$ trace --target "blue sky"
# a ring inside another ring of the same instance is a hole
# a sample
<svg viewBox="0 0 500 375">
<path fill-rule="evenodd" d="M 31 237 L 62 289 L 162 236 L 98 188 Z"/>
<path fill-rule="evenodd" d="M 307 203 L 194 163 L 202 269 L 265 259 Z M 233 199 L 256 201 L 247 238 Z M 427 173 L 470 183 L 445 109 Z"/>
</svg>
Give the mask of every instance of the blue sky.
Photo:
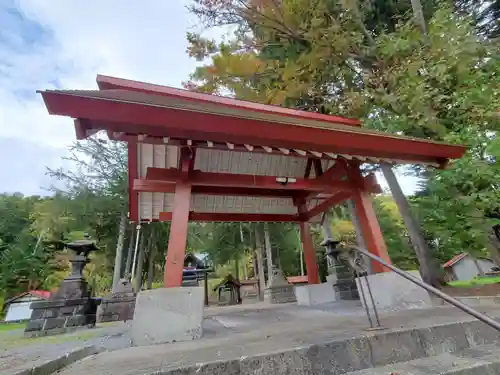
<svg viewBox="0 0 500 375">
<path fill-rule="evenodd" d="M 66 155 L 67 146 L 75 139 L 71 119 L 48 115 L 36 90 L 56 88 L 79 89 L 96 89 L 95 78 L 97 73 L 179 87 L 196 66 L 196 62 L 187 56 L 185 35 L 187 31 L 199 31 L 194 17 L 184 8 L 191 0 L 150 0 L 146 1 L 126 0 L 0 0 L 0 108 L 0 192 L 21 192 L 25 194 L 41 194 L 51 181 L 45 174 L 46 166 L 56 168 L 62 165 L 62 157 Z M 402 178 L 401 182 L 405 191 L 409 193 L 414 189 L 415 183 L 414 179 Z M 383 178 L 379 177 L 380 184 L 384 184 Z"/>
</svg>

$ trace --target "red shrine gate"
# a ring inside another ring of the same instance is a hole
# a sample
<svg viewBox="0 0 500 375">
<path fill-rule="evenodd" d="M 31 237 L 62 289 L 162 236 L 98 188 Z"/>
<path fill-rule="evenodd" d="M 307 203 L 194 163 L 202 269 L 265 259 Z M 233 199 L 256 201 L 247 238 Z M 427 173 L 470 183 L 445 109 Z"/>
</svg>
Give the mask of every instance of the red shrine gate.
<svg viewBox="0 0 500 375">
<path fill-rule="evenodd" d="M 369 251 L 390 262 L 385 243 L 372 205 L 371 194 L 381 192 L 374 175 L 362 176 L 359 168 L 361 163 L 424 164 L 444 168 L 448 160 L 461 157 L 465 151 L 465 147 L 394 135 L 361 128 L 361 121 L 252 103 L 145 83 L 103 76 L 97 76 L 98 90 L 51 90 L 41 92 L 49 113 L 75 118 L 74 123 L 77 139 L 84 139 L 104 129 L 110 139 L 128 142 L 130 221 L 172 221 L 165 272 L 165 287 L 177 287 L 181 285 L 188 221 L 294 222 L 299 223 L 309 283 L 319 283 L 315 251 L 308 222 L 314 221 L 330 207 L 351 199 L 355 205 L 365 243 Z M 374 273 L 387 271 L 382 265 L 373 262 Z"/>
</svg>

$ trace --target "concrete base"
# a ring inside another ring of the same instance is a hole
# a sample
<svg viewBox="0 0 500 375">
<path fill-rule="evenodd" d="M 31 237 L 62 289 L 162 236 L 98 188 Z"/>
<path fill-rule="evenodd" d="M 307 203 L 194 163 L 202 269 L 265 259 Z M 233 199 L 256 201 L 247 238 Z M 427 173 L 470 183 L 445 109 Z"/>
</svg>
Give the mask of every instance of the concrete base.
<svg viewBox="0 0 500 375">
<path fill-rule="evenodd" d="M 152 290 L 141 291 L 137 296 L 133 322 L 132 327 L 132 341 L 133 345 L 138 346 L 193 340 L 201 338 L 203 332 L 202 327 L 204 303 L 204 287 L 181 287 L 179 288 L 163 288 Z"/>
<path fill-rule="evenodd" d="M 392 272 L 385 272 L 367 276 L 377 309 L 394 310 L 428 307 L 433 305 L 432 299 L 427 291 L 397 274 Z M 364 291 L 369 307 L 372 308 L 365 280 L 361 283 L 358 277 L 356 281 L 358 291 Z M 418 271 L 409 271 L 410 274 L 417 278 L 421 279 L 420 275 Z"/>
<path fill-rule="evenodd" d="M 326 303 L 333 302 L 337 300 L 336 294 L 332 284 L 328 283 L 324 283 L 320 284 L 315 284 L 300 286 L 295 287 L 295 293 L 298 305 L 303 306 L 311 306 Z"/>
</svg>

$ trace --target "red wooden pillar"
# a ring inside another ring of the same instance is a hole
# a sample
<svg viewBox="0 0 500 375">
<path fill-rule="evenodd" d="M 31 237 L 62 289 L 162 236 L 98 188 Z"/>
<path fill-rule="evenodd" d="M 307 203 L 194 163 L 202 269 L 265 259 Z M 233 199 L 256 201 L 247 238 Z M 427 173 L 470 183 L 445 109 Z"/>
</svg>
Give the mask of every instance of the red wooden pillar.
<svg viewBox="0 0 500 375">
<path fill-rule="evenodd" d="M 172 213 L 171 226 L 165 267 L 164 280 L 165 287 L 181 287 L 186 248 L 190 206 L 191 194 L 191 185 L 187 182 L 178 181 L 176 185 Z"/>
<path fill-rule="evenodd" d="M 371 195 L 369 193 L 360 191 L 354 191 L 352 198 L 355 204 L 358 217 L 365 244 L 368 250 L 373 254 L 378 256 L 390 264 L 392 263 L 388 254 L 386 245 L 373 207 Z M 387 272 L 391 270 L 372 260 L 372 269 L 374 273 Z"/>
<path fill-rule="evenodd" d="M 316 254 L 315 248 L 312 239 L 309 223 L 307 222 L 300 222 L 300 231 L 302 244 L 304 253 L 304 257 L 306 268 L 307 275 L 309 284 L 320 284 Z"/>
</svg>

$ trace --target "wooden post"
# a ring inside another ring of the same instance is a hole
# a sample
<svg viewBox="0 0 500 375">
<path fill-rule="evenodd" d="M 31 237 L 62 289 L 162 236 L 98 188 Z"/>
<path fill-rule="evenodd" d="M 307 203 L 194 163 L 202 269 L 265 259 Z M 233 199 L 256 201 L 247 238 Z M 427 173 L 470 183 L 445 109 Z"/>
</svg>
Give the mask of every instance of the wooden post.
<svg viewBox="0 0 500 375">
<path fill-rule="evenodd" d="M 255 224 L 255 246 L 257 258 L 257 264 L 259 283 L 259 299 L 261 302 L 264 298 L 265 282 L 264 268 L 263 253 L 262 249 L 263 241 L 260 229 L 261 229 L 260 223 Z"/>
<path fill-rule="evenodd" d="M 124 244 L 126 229 L 127 219 L 127 215 L 124 210 L 121 214 L 119 226 L 119 230 L 116 249 L 114 268 L 113 275 L 112 288 L 112 292 L 116 287 L 121 277 L 121 272 Z"/>
<path fill-rule="evenodd" d="M 300 228 L 301 238 L 303 248 L 307 274 L 309 284 L 320 284 L 315 248 L 312 239 L 309 223 L 307 222 L 302 222 L 299 224 Z"/>
<path fill-rule="evenodd" d="M 361 230 L 363 234 L 363 238 L 367 249 L 372 253 L 378 256 L 392 265 L 386 246 L 373 206 L 370 194 L 362 191 L 355 191 L 352 198 L 354 202 Z M 372 270 L 374 273 L 385 272 L 390 272 L 390 270 L 375 261 L 372 261 Z"/>
<path fill-rule="evenodd" d="M 182 278 L 186 248 L 188 228 L 191 193 L 191 185 L 185 181 L 178 181 L 176 187 L 173 205 L 171 226 L 165 268 L 164 281 L 165 287 L 180 287 L 182 283 Z"/>
<path fill-rule="evenodd" d="M 271 280 L 273 264 L 272 254 L 272 250 L 269 233 L 268 223 L 264 223 L 264 242 L 266 255 L 267 271 L 267 286 L 269 287 Z"/>
<path fill-rule="evenodd" d="M 157 246 L 155 238 L 155 233 L 154 232 L 155 226 L 150 229 L 152 230 L 151 237 L 151 243 L 149 248 L 148 261 L 148 267 L 147 278 L 148 276 L 147 284 L 147 288 L 148 290 L 152 289 L 152 285 L 154 280 L 154 259 L 156 254 Z"/>
<path fill-rule="evenodd" d="M 362 248 L 367 248 L 366 245 L 365 241 L 363 237 L 362 231 L 355 203 L 351 200 L 348 200 L 348 206 L 350 211 L 351 217 L 352 222 L 355 229 L 356 239 L 357 245 Z M 369 262 L 367 258 L 368 269 L 368 273 L 371 274 L 373 273 L 372 270 L 371 262 Z"/>
<path fill-rule="evenodd" d="M 136 267 L 134 275 L 136 279 L 132 281 L 135 283 L 135 292 L 138 293 L 141 291 L 142 287 L 144 258 L 145 252 L 148 245 L 149 239 L 148 232 L 147 230 L 143 230 L 140 240 L 137 257 Z"/>
<path fill-rule="evenodd" d="M 124 277 L 128 278 L 130 276 L 131 272 L 133 253 L 134 248 L 135 244 L 135 237 L 136 231 L 135 227 L 136 227 L 135 223 L 132 222 L 129 226 L 130 226 L 130 234 L 128 248 L 128 252 L 125 264 L 124 275 Z"/>
</svg>

